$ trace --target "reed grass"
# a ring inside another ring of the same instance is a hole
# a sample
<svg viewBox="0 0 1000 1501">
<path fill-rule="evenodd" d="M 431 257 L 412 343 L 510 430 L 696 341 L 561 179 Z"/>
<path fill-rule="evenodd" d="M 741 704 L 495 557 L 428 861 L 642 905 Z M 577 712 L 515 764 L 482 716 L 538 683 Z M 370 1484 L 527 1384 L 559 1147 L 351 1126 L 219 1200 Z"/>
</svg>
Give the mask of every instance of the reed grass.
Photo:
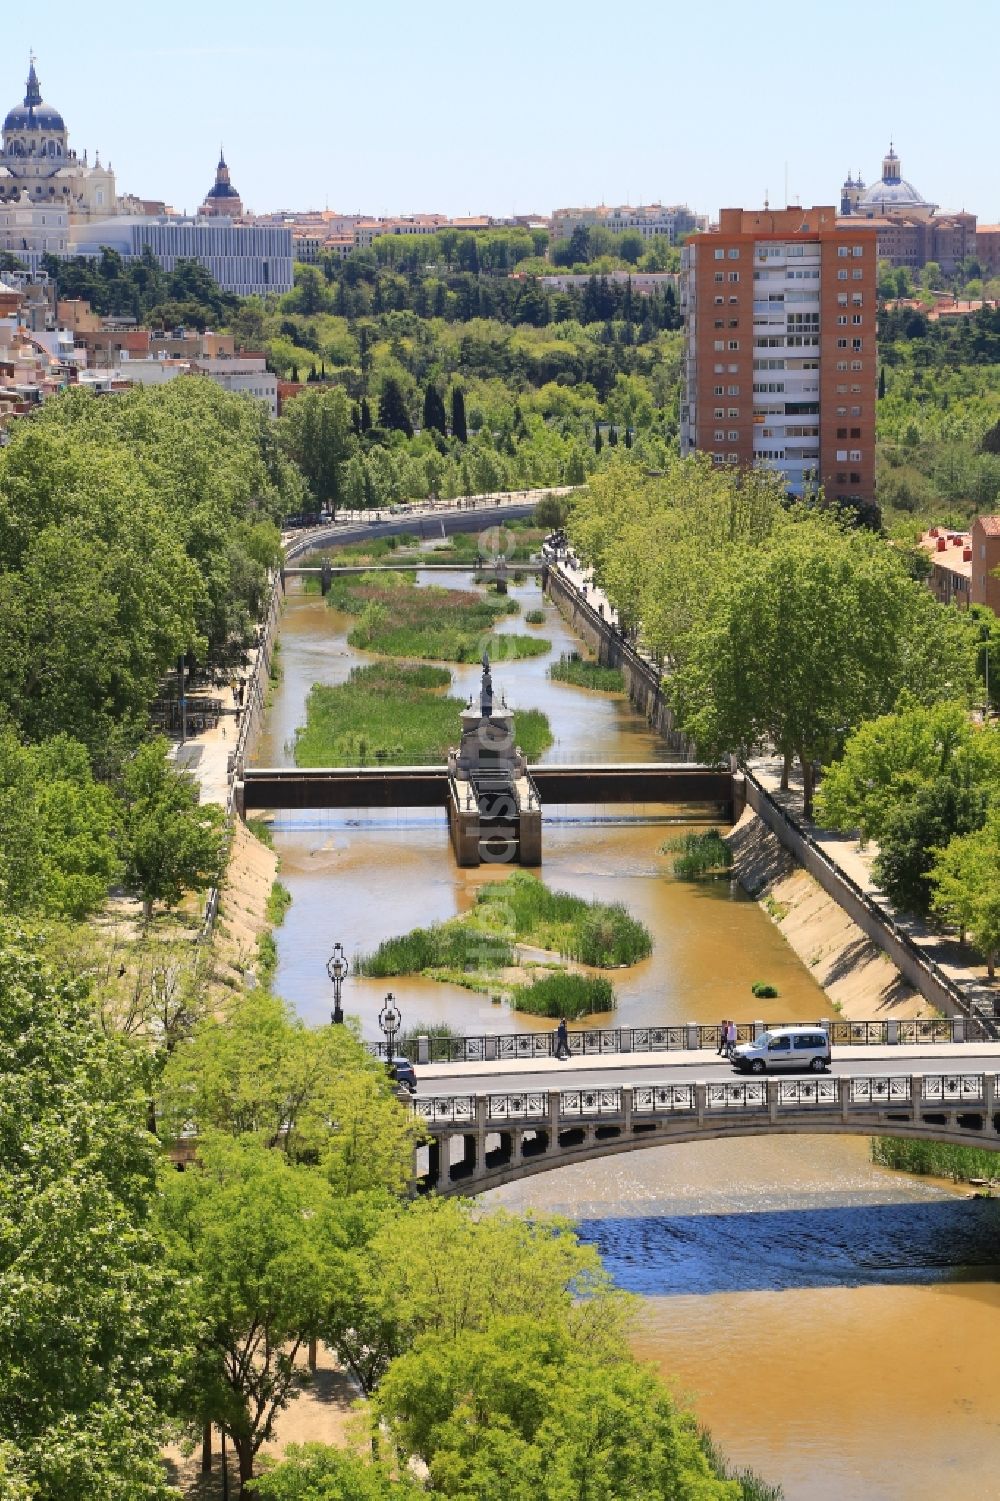
<svg viewBox="0 0 1000 1501">
<path fill-rule="evenodd" d="M 449 669 L 428 664 L 385 661 L 354 668 L 346 682 L 338 685 L 313 685 L 307 700 L 307 724 L 298 730 L 295 743 L 295 764 L 304 767 L 344 765 L 444 765 L 449 747 L 458 745 L 464 701 L 440 692 L 452 683 Z M 536 760 L 553 740 L 548 718 L 541 710 L 517 710 L 514 717 L 515 740 L 530 761 Z"/>
<path fill-rule="evenodd" d="M 532 944 L 593 967 L 607 968 L 634 964 L 652 953 L 652 939 L 648 930 L 619 903 L 610 904 L 586 900 L 569 893 L 551 890 L 529 872 L 518 870 L 505 880 L 479 889 L 473 917 L 488 927 L 508 926 L 520 942 Z"/>
<path fill-rule="evenodd" d="M 525 614 L 525 622 L 530 625 L 539 625 L 544 623 L 545 619 L 544 611 L 540 609 L 532 609 Z"/>
<path fill-rule="evenodd" d="M 664 844 L 661 852 L 674 854 L 673 874 L 680 879 L 696 880 L 723 875 L 731 869 L 733 856 L 731 847 L 718 831 L 713 829 L 703 833 L 690 833 Z"/>
<path fill-rule="evenodd" d="M 550 665 L 548 675 L 551 680 L 589 689 L 608 692 L 623 692 L 625 688 L 624 675 L 620 669 L 604 666 L 597 662 L 586 659 L 575 653 L 561 655 L 559 661 Z"/>
<path fill-rule="evenodd" d="M 610 981 L 601 976 L 590 976 L 562 971 L 551 973 L 526 984 L 515 986 L 511 993 L 511 1002 L 515 1009 L 531 1014 L 553 1018 L 565 1017 L 570 1020 L 613 1010 L 618 1003 Z"/>
<path fill-rule="evenodd" d="M 430 586 L 416 588 L 410 575 L 390 572 L 385 574 L 366 574 L 334 582 L 327 598 L 332 605 L 359 617 L 347 640 L 352 646 L 384 655 L 413 659 L 470 663 L 479 661 L 486 650 L 494 660 L 514 660 L 546 653 L 552 644 L 538 637 L 515 634 L 495 635 L 492 629 L 500 618 L 519 612 L 518 602 L 512 597 Z"/>
<path fill-rule="evenodd" d="M 372 977 L 390 977 L 419 974 L 432 969 L 473 972 L 507 967 L 515 963 L 516 955 L 512 944 L 491 934 L 484 942 L 484 935 L 466 922 L 453 919 L 429 928 L 416 928 L 407 934 L 386 939 L 372 953 L 360 955 L 355 961 L 357 973 Z"/>
<path fill-rule="evenodd" d="M 873 1161 L 881 1165 L 915 1174 L 952 1178 L 961 1181 L 976 1179 L 992 1179 L 1000 1177 L 1000 1161 L 995 1153 L 982 1149 L 936 1142 L 881 1137 L 872 1139 L 871 1152 Z"/>
</svg>

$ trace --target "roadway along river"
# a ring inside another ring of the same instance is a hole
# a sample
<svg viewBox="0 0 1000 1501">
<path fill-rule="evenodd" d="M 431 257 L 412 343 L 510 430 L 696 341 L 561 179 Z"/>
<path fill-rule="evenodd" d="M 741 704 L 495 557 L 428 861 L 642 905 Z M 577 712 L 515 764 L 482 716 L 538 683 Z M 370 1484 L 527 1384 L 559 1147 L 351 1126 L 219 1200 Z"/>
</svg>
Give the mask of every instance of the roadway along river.
<svg viewBox="0 0 1000 1501">
<path fill-rule="evenodd" d="M 996 1397 L 995 1353 L 1000 1335 L 1000 1207 L 936 1182 L 910 1179 L 871 1165 L 866 1143 L 846 1138 L 794 1137 L 667 1146 L 572 1166 L 494 1191 L 482 1202 L 569 1213 L 599 1250 L 619 1283 L 641 1298 L 636 1347 L 688 1395 L 736 1464 L 750 1465 L 784 1487 L 789 1501 L 948 1501 L 999 1497 L 1000 1414 Z M 621 1025 L 720 1019 L 816 1019 L 830 1012 L 825 996 L 759 907 L 724 885 L 690 886 L 671 880 L 660 846 L 693 811 L 659 809 L 660 823 L 632 821 L 631 810 L 561 810 L 545 827 L 544 876 L 554 886 L 625 902 L 654 932 L 653 958 L 615 976 Z M 324 964 L 336 938 L 354 955 L 392 934 L 463 911 L 495 870 L 461 871 L 454 866 L 443 818 L 410 812 L 397 815 L 282 814 L 275 826 L 283 879 L 293 897 L 278 943 L 277 987 L 311 1023 L 326 1021 L 332 1004 Z M 632 761 L 669 758 L 642 719 L 622 700 L 547 682 L 545 657 L 497 667 L 496 678 L 513 706 L 544 708 L 557 735 L 550 760 Z M 364 655 L 346 646 L 350 621 L 293 586 L 282 629 L 281 670 L 257 764 L 291 765 L 293 738 L 312 682 L 340 682 Z M 548 1027 L 458 988 L 404 979 L 393 983 L 406 1027 L 439 1019 L 471 1034 Z M 350 975 L 343 1000 L 372 1038 L 386 984 Z M 548 604 L 543 632 L 559 654 L 577 644 Z M 759 978 L 778 986 L 778 1001 L 755 1002 L 748 987 Z M 456 694 L 471 693 L 479 672 L 454 668 Z M 537 583 L 514 590 L 525 610 L 540 605 Z M 514 616 L 504 628 L 526 629 Z"/>
</svg>

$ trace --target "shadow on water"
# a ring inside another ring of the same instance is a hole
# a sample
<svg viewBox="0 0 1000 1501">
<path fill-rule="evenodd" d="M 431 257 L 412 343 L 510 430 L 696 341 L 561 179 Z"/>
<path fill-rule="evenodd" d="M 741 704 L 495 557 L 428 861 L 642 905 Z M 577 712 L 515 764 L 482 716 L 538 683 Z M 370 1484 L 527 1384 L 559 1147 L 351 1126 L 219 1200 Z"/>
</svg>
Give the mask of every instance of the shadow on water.
<svg viewBox="0 0 1000 1501">
<path fill-rule="evenodd" d="M 1000 1201 L 946 1199 L 941 1202 L 847 1205 L 769 1211 L 579 1220 L 581 1238 L 597 1248 L 617 1285 L 630 1292 L 650 1296 L 924 1283 L 953 1279 L 1000 1280 Z"/>
</svg>

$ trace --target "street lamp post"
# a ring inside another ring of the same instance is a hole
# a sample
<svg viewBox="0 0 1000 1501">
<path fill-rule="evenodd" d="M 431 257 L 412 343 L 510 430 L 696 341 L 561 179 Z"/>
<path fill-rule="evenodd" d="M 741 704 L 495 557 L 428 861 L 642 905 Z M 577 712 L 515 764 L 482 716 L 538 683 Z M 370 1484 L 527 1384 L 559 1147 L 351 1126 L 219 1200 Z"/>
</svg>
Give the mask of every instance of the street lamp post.
<svg viewBox="0 0 1000 1501">
<path fill-rule="evenodd" d="M 338 940 L 327 963 L 327 972 L 334 989 L 334 1007 L 331 1019 L 333 1024 L 343 1024 L 344 1016 L 341 1004 L 343 982 L 349 970 L 349 964 L 345 955 L 342 943 Z"/>
<path fill-rule="evenodd" d="M 391 991 L 385 996 L 385 1002 L 379 1016 L 379 1023 L 386 1039 L 386 1054 L 389 1061 L 393 1058 L 395 1049 L 395 1039 L 400 1027 L 401 1015 Z"/>
</svg>

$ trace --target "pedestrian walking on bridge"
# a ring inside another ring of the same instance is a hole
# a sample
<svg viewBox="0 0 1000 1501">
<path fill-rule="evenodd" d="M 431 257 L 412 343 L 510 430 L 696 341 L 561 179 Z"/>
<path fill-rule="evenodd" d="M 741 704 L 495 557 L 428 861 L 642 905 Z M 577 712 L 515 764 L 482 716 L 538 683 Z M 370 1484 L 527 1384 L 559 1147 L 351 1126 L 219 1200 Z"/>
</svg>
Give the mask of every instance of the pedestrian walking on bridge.
<svg viewBox="0 0 1000 1501">
<path fill-rule="evenodd" d="M 729 1023 L 727 1019 L 723 1019 L 720 1024 L 719 1029 L 719 1045 L 717 1049 L 717 1056 L 726 1056 Z"/>
<path fill-rule="evenodd" d="M 568 1030 L 566 1018 L 561 1018 L 556 1031 L 556 1045 L 555 1056 L 557 1060 L 569 1059 L 570 1055 L 568 1040 Z"/>
</svg>

